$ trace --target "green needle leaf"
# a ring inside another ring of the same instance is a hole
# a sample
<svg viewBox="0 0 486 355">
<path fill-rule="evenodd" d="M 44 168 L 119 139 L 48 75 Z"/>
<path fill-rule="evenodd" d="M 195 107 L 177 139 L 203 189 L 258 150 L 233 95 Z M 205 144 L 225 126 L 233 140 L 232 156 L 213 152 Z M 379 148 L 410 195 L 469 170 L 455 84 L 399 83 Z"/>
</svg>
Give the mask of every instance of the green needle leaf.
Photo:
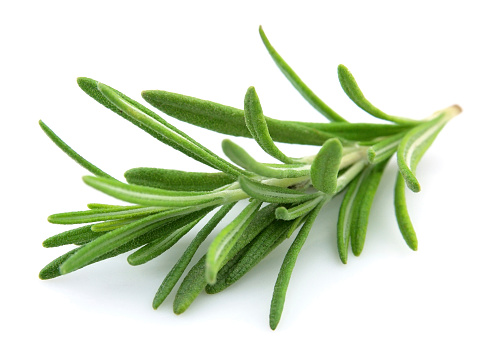
<svg viewBox="0 0 486 355">
<path fill-rule="evenodd" d="M 215 284 L 217 274 L 219 270 L 223 265 L 230 251 L 234 246 L 254 217 L 263 202 L 255 200 L 248 205 L 236 218 L 217 235 L 211 244 L 208 249 L 206 260 L 206 279 L 209 284 Z"/>
<path fill-rule="evenodd" d="M 420 192 L 420 185 L 415 175 L 415 170 L 420 160 L 427 150 L 431 145 L 441 130 L 450 119 L 462 111 L 458 106 L 453 106 L 440 112 L 437 117 L 414 128 L 407 133 L 401 141 L 398 147 L 397 154 L 397 160 L 399 169 L 409 188 L 414 192 Z"/>
<path fill-rule="evenodd" d="M 261 26 L 260 26 L 259 30 L 261 38 L 271 57 L 282 72 L 295 88 L 314 108 L 331 121 L 340 122 L 347 122 L 345 119 L 335 112 L 313 93 L 310 89 L 297 75 L 278 53 L 270 43 Z"/>
<path fill-rule="evenodd" d="M 252 138 L 252 136 L 246 125 L 245 120 L 244 111 L 239 109 L 192 97 L 164 91 L 155 90 L 143 91 L 141 96 L 150 104 L 166 114 L 182 121 L 207 129 L 217 132 L 230 135 Z M 289 143 L 309 145 L 322 145 L 324 141 L 335 136 L 318 130 L 312 127 L 303 126 L 300 122 L 292 122 L 276 120 L 265 116 L 269 132 L 274 141 Z"/>
<path fill-rule="evenodd" d="M 157 309 L 167 297 L 184 272 L 199 247 L 207 237 L 234 206 L 237 202 L 225 205 L 220 208 L 220 209 L 198 233 L 189 246 L 165 278 L 157 291 L 152 304 L 154 309 Z"/>
<path fill-rule="evenodd" d="M 394 116 L 389 115 L 380 110 L 371 104 L 364 96 L 351 72 L 342 64 L 338 66 L 338 74 L 339 80 L 344 91 L 349 98 L 359 107 L 368 113 L 375 117 L 385 120 L 393 122 L 399 124 L 408 125 L 408 126 L 417 124 L 418 122 L 410 119 Z"/>
<path fill-rule="evenodd" d="M 184 226 L 170 233 L 164 235 L 160 238 L 146 245 L 135 252 L 128 256 L 127 260 L 129 264 L 134 266 L 143 264 L 159 256 L 163 253 L 169 249 L 174 245 L 196 225 L 204 216 L 202 216 Z"/>
<path fill-rule="evenodd" d="M 348 250 L 350 239 L 352 216 L 353 207 L 358 189 L 356 188 L 361 184 L 361 180 L 366 176 L 363 173 L 361 176 L 354 179 L 349 185 L 349 187 L 345 194 L 340 208 L 337 227 L 337 242 L 339 257 L 344 264 L 347 264 Z"/>
<path fill-rule="evenodd" d="M 92 173 L 97 176 L 115 179 L 85 159 L 76 152 L 56 135 L 46 124 L 39 120 L 39 124 L 42 129 L 51 140 L 64 152 L 75 161 L 83 167 Z"/>
<path fill-rule="evenodd" d="M 62 264 L 60 268 L 61 274 L 66 274 L 88 265 L 92 261 L 97 258 L 128 242 L 133 239 L 154 229 L 165 223 L 164 218 L 165 211 L 157 214 L 149 216 L 125 226 L 109 232 L 87 244 L 75 254 Z"/>
<path fill-rule="evenodd" d="M 363 250 L 368 223 L 369 216 L 373 200 L 388 160 L 386 160 L 378 164 L 370 166 L 367 171 L 364 172 L 365 175 L 361 181 L 357 192 L 353 202 L 351 226 L 350 225 L 351 244 L 354 255 L 359 256 Z"/>
<path fill-rule="evenodd" d="M 290 221 L 275 221 L 266 228 L 244 249 L 242 254 L 228 269 L 224 278 L 218 280 L 216 284 L 210 289 L 211 293 L 220 292 L 237 281 L 247 273 L 268 255 L 272 251 L 285 240 L 300 226 L 303 221 L 303 217 Z"/>
<path fill-rule="evenodd" d="M 310 176 L 311 174 L 312 183 L 315 188 L 327 194 L 333 194 L 336 192 L 337 184 L 337 176 L 339 172 L 343 153 L 343 148 L 341 142 L 336 137 L 325 142 L 311 165 Z"/>
<path fill-rule="evenodd" d="M 321 195 L 318 193 L 309 194 L 286 188 L 277 186 L 266 185 L 244 177 L 242 177 L 238 180 L 243 191 L 252 197 L 261 201 L 273 203 L 301 203 L 315 198 Z"/>
<path fill-rule="evenodd" d="M 193 266 L 184 279 L 179 288 L 176 294 L 173 305 L 173 310 L 175 314 L 182 314 L 192 303 L 195 299 L 201 292 L 207 284 L 205 276 L 206 254 Z"/>
<path fill-rule="evenodd" d="M 98 233 L 91 230 L 92 225 L 88 225 L 82 227 L 63 232 L 59 234 L 53 236 L 47 239 L 42 243 L 44 247 L 48 248 L 61 246 L 64 245 L 81 243 L 88 242 L 95 239 L 103 233 Z"/>
<path fill-rule="evenodd" d="M 244 102 L 245 121 L 249 131 L 255 140 L 265 152 L 284 163 L 295 163 L 294 159 L 288 157 L 278 149 L 274 143 L 272 138 L 269 133 L 265 117 L 263 113 L 259 98 L 254 87 L 250 87 L 247 91 Z"/>
<path fill-rule="evenodd" d="M 201 192 L 175 191 L 167 190 L 135 185 L 130 185 L 108 179 L 86 176 L 82 178 L 86 184 L 104 193 L 124 201 L 144 205 L 168 207 L 182 207 L 208 205 L 215 205 L 223 203 L 226 196 L 238 194 L 238 191 L 222 192 L 217 193 Z"/>
<path fill-rule="evenodd" d="M 160 212 L 168 209 L 163 207 L 151 207 L 133 208 L 131 205 L 126 207 L 121 207 L 103 208 L 84 211 L 68 212 L 64 213 L 54 214 L 48 217 L 48 222 L 56 224 L 78 224 L 102 221 L 140 217 Z M 110 179 L 109 181 L 114 181 Z"/>
<path fill-rule="evenodd" d="M 57 277 L 61 275 L 59 271 L 59 266 L 61 265 L 73 255 L 83 247 L 78 247 L 62 255 L 54 260 L 48 264 L 40 271 L 39 276 L 40 279 L 43 280 L 51 279 Z"/>
<path fill-rule="evenodd" d="M 234 177 L 224 173 L 214 173 L 190 172 L 175 170 L 155 168 L 134 168 L 125 172 L 125 177 L 128 183 L 133 184 L 157 188 L 178 191 L 211 191 L 236 181 Z"/>
<path fill-rule="evenodd" d="M 140 104 L 136 105 L 122 96 L 116 91 L 110 87 L 101 83 L 97 83 L 97 88 L 110 102 L 127 115 L 139 126 L 143 126 L 159 134 L 165 138 L 164 142 L 177 149 L 187 154 L 197 160 L 224 172 L 234 176 L 238 176 L 245 173 L 245 172 L 233 166 L 197 142 L 181 131 L 170 125 L 164 120 L 147 109 L 142 110 Z"/>
<path fill-rule="evenodd" d="M 280 320 L 284 305 L 287 290 L 295 263 L 316 218 L 324 202 L 321 202 L 308 216 L 305 222 L 294 241 L 290 247 L 285 257 L 276 281 L 271 303 L 270 316 L 270 326 L 272 330 L 275 330 Z"/>
<path fill-rule="evenodd" d="M 174 313 L 179 314 L 183 313 L 190 305 L 207 284 L 205 274 L 206 256 L 203 256 L 193 267 L 189 272 L 181 284 L 174 301 Z M 275 220 L 275 210 L 278 205 L 272 204 L 266 206 L 258 211 L 253 219 L 242 235 L 238 240 L 227 256 L 224 265 L 234 258 L 264 229 Z"/>
<path fill-rule="evenodd" d="M 410 129 L 410 126 L 390 124 L 360 123 L 347 123 L 339 122 L 325 123 L 301 122 L 298 124 L 323 132 L 327 134 L 336 136 L 343 140 L 359 141 L 359 142 L 372 140 L 404 132 Z M 287 121 L 292 123 L 295 121 Z"/>
<path fill-rule="evenodd" d="M 238 145 L 227 139 L 222 141 L 222 150 L 231 161 L 247 170 L 263 176 L 277 178 L 292 178 L 305 176 L 309 175 L 309 166 L 302 164 L 272 164 L 272 165 L 260 163 L 254 159 L 242 148 Z"/>
<path fill-rule="evenodd" d="M 404 239 L 407 244 L 412 250 L 416 251 L 418 247 L 418 242 L 417 237 L 410 218 L 407 208 L 405 193 L 405 182 L 401 174 L 398 172 L 395 186 L 394 199 L 395 213 L 399 228 Z"/>
</svg>

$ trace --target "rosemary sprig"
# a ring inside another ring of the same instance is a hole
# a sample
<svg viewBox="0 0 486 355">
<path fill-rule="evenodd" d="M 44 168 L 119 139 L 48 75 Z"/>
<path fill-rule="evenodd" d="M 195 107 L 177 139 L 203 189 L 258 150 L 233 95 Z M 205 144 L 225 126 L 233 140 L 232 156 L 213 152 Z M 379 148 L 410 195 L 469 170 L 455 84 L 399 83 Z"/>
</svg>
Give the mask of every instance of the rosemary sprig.
<svg viewBox="0 0 486 355">
<path fill-rule="evenodd" d="M 266 153 L 282 163 L 276 164 L 257 161 L 240 146 L 227 139 L 222 142 L 223 151 L 232 163 L 218 156 L 152 111 L 109 86 L 87 78 L 78 78 L 78 85 L 94 99 L 164 143 L 217 170 L 211 173 L 192 172 L 155 168 L 132 168 L 125 173 L 126 183 L 115 179 L 78 154 L 41 121 L 40 126 L 52 141 L 68 155 L 94 175 L 82 177 L 87 185 L 132 205 L 122 206 L 93 203 L 88 204 L 88 210 L 53 214 L 48 218 L 49 222 L 59 224 L 87 224 L 47 238 L 43 243 L 44 247 L 56 247 L 70 244 L 76 246 L 43 268 L 38 276 L 42 279 L 54 278 L 132 250 L 127 259 L 131 265 L 140 265 L 160 256 L 193 230 L 212 210 L 218 210 L 199 231 L 180 258 L 164 279 L 153 300 L 153 308 L 157 309 L 174 288 L 202 244 L 238 201 L 249 199 L 249 204 L 213 238 L 205 255 L 190 268 L 176 294 L 173 306 L 175 314 L 184 313 L 204 288 L 207 293 L 218 293 L 236 282 L 282 243 L 291 243 L 276 281 L 270 309 L 270 328 L 275 329 L 281 318 L 292 270 L 321 208 L 344 190 L 337 226 L 337 250 L 342 263 L 347 263 L 350 243 L 354 255 L 359 256 L 363 250 L 372 203 L 384 170 L 397 152 L 398 171 L 394 194 L 397 221 L 407 245 L 417 251 L 417 238 L 406 207 L 405 185 L 415 192 L 421 190 L 415 172 L 418 162 L 448 121 L 461 112 L 459 106 L 452 106 L 422 120 L 413 120 L 384 113 L 367 100 L 349 70 L 340 64 L 337 76 L 345 93 L 358 106 L 373 116 L 391 122 L 387 124 L 350 123 L 331 109 L 310 90 L 271 45 L 261 27 L 260 34 L 264 44 L 279 68 L 306 100 L 332 122 L 328 123 L 281 121 L 264 116 L 255 88 L 250 86 L 239 109 L 178 94 L 155 90 L 145 91 L 141 94 L 146 101 L 170 116 L 224 134 L 253 138 Z M 278 148 L 275 142 L 322 146 L 314 156 L 292 158 Z M 288 241 L 294 232 L 298 232 L 293 242 Z"/>
</svg>

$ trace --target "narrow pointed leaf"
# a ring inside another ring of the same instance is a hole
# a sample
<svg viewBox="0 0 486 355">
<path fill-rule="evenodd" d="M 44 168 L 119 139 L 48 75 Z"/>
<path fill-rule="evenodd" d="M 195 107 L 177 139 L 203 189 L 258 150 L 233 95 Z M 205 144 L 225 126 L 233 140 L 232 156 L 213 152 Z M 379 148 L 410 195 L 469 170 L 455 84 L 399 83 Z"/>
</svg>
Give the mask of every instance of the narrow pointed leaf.
<svg viewBox="0 0 486 355">
<path fill-rule="evenodd" d="M 256 181 L 241 177 L 239 181 L 242 190 L 253 198 L 266 202 L 275 203 L 301 203 L 315 198 L 319 196 L 319 193 L 315 193 L 309 194 L 286 188 L 277 186 L 266 185 Z"/>
<path fill-rule="evenodd" d="M 396 218 L 398 223 L 399 228 L 404 239 L 407 244 L 412 250 L 416 251 L 418 247 L 418 242 L 417 237 L 410 218 L 407 208 L 405 193 L 405 182 L 401 174 L 398 172 L 395 186 L 394 197 L 394 202 Z"/>
<path fill-rule="evenodd" d="M 217 273 L 222 266 L 230 251 L 231 250 L 252 220 L 263 202 L 255 200 L 248 205 L 236 218 L 217 235 L 211 244 L 208 249 L 206 261 L 206 276 L 207 282 L 211 284 L 215 282 Z"/>
<path fill-rule="evenodd" d="M 60 256 L 45 266 L 39 273 L 39 277 L 41 280 L 45 280 L 55 278 L 61 276 L 61 274 L 59 270 L 59 266 L 61 265 L 68 259 L 78 251 L 82 248 L 78 247 Z"/>
<path fill-rule="evenodd" d="M 175 148 L 185 153 L 190 152 L 189 156 L 194 158 L 199 161 L 234 176 L 238 176 L 245 173 L 222 159 L 211 151 L 194 140 L 181 131 L 170 125 L 163 119 L 151 112 L 147 109 L 143 110 L 140 109 L 141 104 L 135 105 L 110 87 L 98 82 L 97 89 L 115 106 L 133 119 L 139 126 L 143 126 L 157 133 L 166 138 L 166 143 Z"/>
<path fill-rule="evenodd" d="M 367 230 L 369 215 L 376 192 L 388 160 L 386 160 L 378 164 L 369 167 L 367 173 L 361 181 L 354 199 L 352 209 L 352 218 L 350 228 L 351 244 L 354 255 L 359 256 L 363 249 Z"/>
<path fill-rule="evenodd" d="M 85 226 L 60 233 L 51 237 L 47 239 L 42 243 L 44 247 L 48 248 L 61 246 L 64 245 L 81 243 L 90 241 L 95 239 L 103 233 L 98 233 L 91 230 L 92 225 L 87 225 L 89 226 Z"/>
<path fill-rule="evenodd" d="M 280 320 L 285 301 L 286 293 L 290 280 L 292 272 L 299 254 L 315 221 L 323 204 L 322 201 L 308 216 L 304 224 L 286 254 L 276 281 L 272 298 L 269 318 L 270 322 L 270 326 L 272 330 L 275 330 Z"/>
<path fill-rule="evenodd" d="M 198 205 L 216 205 L 222 203 L 226 195 L 222 193 L 190 192 L 184 191 L 173 191 L 135 185 L 130 185 L 102 178 L 88 176 L 82 177 L 86 184 L 102 192 L 121 200 L 142 205 L 169 207 L 184 207 Z"/>
<path fill-rule="evenodd" d="M 345 194 L 340 208 L 339 213 L 337 228 L 337 243 L 339 256 L 342 262 L 345 264 L 347 263 L 348 251 L 350 239 L 352 216 L 353 207 L 357 192 L 357 189 L 361 182 L 361 179 L 366 175 L 363 175 L 354 179 L 349 185 L 348 189 Z"/>
<path fill-rule="evenodd" d="M 232 203 L 222 206 L 220 209 L 198 233 L 189 246 L 165 278 L 154 296 L 152 307 L 156 310 L 169 294 L 184 272 L 199 247 L 213 230 L 234 206 L 237 203 Z"/>
<path fill-rule="evenodd" d="M 242 148 L 238 145 L 227 139 L 222 142 L 223 151 L 231 161 L 247 170 L 266 177 L 281 178 L 292 178 L 305 176 L 309 175 L 310 169 L 309 165 L 299 164 L 275 164 L 269 165 L 258 162 L 254 159 Z"/>
<path fill-rule="evenodd" d="M 159 256 L 173 246 L 196 225 L 204 216 L 201 217 L 190 223 L 170 233 L 164 235 L 160 238 L 150 243 L 139 249 L 135 252 L 128 256 L 127 260 L 129 264 L 134 266 L 143 264 Z"/>
<path fill-rule="evenodd" d="M 132 218 L 137 217 L 141 217 L 167 210 L 165 207 L 153 207 L 133 208 L 130 206 L 126 207 L 96 209 L 84 211 L 69 212 L 50 215 L 48 221 L 55 224 L 77 224 L 111 220 Z"/>
<path fill-rule="evenodd" d="M 91 261 L 139 236 L 152 230 L 165 223 L 163 216 L 164 212 L 147 217 L 135 222 L 107 233 L 86 245 L 64 263 L 62 265 L 60 269 L 62 274 L 66 274 L 73 271 L 88 265 Z"/>
<path fill-rule="evenodd" d="M 261 261 L 272 251 L 292 234 L 300 225 L 303 220 L 303 216 L 292 221 L 275 221 L 266 228 L 255 238 L 252 241 L 235 262 L 231 264 L 223 278 L 219 279 L 215 285 L 210 289 L 211 293 L 219 292 L 233 284 L 247 273 Z"/>
<path fill-rule="evenodd" d="M 292 69 L 277 52 L 271 44 L 263 31 L 262 27 L 260 26 L 259 30 L 261 38 L 267 50 L 274 61 L 281 71 L 302 96 L 319 112 L 331 121 L 340 122 L 346 122 L 346 120 L 334 111 L 319 98 L 314 93 L 297 75 Z"/>
<path fill-rule="evenodd" d="M 175 314 L 180 314 L 186 310 L 195 299 L 200 292 L 206 287 L 207 283 L 205 274 L 206 256 L 204 256 L 190 270 L 178 289 L 173 306 Z M 275 220 L 275 210 L 278 205 L 272 204 L 266 206 L 258 211 L 242 235 L 237 241 L 235 245 L 231 248 L 223 263 L 225 264 L 235 257 L 239 253 L 264 229 Z"/>
<path fill-rule="evenodd" d="M 142 97 L 149 103 L 166 114 L 175 118 L 195 125 L 200 127 L 221 133 L 236 136 L 252 138 L 252 136 L 246 125 L 243 110 L 192 97 L 164 91 L 156 90 L 151 90 L 142 92 Z M 322 145 L 324 141 L 335 136 L 310 127 L 304 126 L 297 122 L 292 122 L 276 120 L 268 117 L 265 117 L 269 132 L 274 141 L 288 143 L 311 145 Z"/>
<path fill-rule="evenodd" d="M 399 169 L 409 189 L 415 192 L 420 191 L 420 185 L 415 175 L 416 168 L 420 160 L 427 150 L 431 145 L 441 130 L 452 117 L 460 113 L 460 108 L 457 106 L 453 106 L 441 112 L 436 118 L 421 124 L 408 132 L 401 141 L 398 147 L 397 154 L 397 160 Z"/>
<path fill-rule="evenodd" d="M 293 159 L 288 157 L 278 149 L 274 143 L 272 138 L 269 133 L 265 117 L 263 113 L 260 101 L 254 87 L 250 87 L 247 91 L 244 102 L 245 121 L 248 128 L 253 137 L 263 150 L 275 158 L 285 163 L 294 163 Z"/>
<path fill-rule="evenodd" d="M 332 135 L 344 140 L 359 141 L 369 141 L 383 137 L 387 137 L 395 134 L 402 133 L 410 129 L 410 126 L 403 125 L 389 124 L 363 123 L 348 123 L 338 122 L 324 123 L 304 122 L 300 122 L 301 125 Z M 293 123 L 295 121 L 289 121 Z"/>
<path fill-rule="evenodd" d="M 157 188 L 178 191 L 211 191 L 236 181 L 236 178 L 224 173 L 215 173 L 189 172 L 176 170 L 153 168 L 134 168 L 125 172 L 125 177 L 128 183 L 133 184 Z"/>
<path fill-rule="evenodd" d="M 206 280 L 205 275 L 206 255 L 204 255 L 190 270 L 182 282 L 176 294 L 173 305 L 173 310 L 175 314 L 182 314 L 192 303 L 195 299 L 204 289 L 207 283 Z"/>
<path fill-rule="evenodd" d="M 39 120 L 39 124 L 42 129 L 51 140 L 64 152 L 75 161 L 83 167 L 92 173 L 97 176 L 115 179 L 97 167 L 93 164 L 88 161 L 76 152 L 68 145 L 63 141 L 43 122 Z"/>
<path fill-rule="evenodd" d="M 338 66 L 338 74 L 339 80 L 344 91 L 349 98 L 359 107 L 368 113 L 375 117 L 385 120 L 400 124 L 407 125 L 414 125 L 418 123 L 418 122 L 410 119 L 389 115 L 380 110 L 370 103 L 364 96 L 351 72 L 342 64 Z"/>
<path fill-rule="evenodd" d="M 337 139 L 333 139 L 326 141 L 314 160 L 311 166 L 311 177 L 313 186 L 317 189 L 327 194 L 333 194 L 336 192 L 337 184 L 337 178 L 340 168 L 343 149 L 341 142 Z"/>
</svg>

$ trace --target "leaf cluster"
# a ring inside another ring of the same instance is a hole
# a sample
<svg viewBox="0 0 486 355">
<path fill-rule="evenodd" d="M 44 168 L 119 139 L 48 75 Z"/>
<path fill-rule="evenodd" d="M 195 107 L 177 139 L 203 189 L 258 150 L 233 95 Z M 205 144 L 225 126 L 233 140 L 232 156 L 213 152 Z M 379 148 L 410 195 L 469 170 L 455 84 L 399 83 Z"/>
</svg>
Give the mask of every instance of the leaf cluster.
<svg viewBox="0 0 486 355">
<path fill-rule="evenodd" d="M 128 204 L 114 205 L 90 203 L 87 210 L 52 214 L 48 219 L 50 223 L 81 226 L 50 237 L 43 242 L 44 248 L 74 244 L 75 248 L 43 267 L 39 275 L 41 279 L 51 279 L 77 270 L 97 262 L 128 252 L 127 262 L 132 265 L 141 265 L 161 255 L 194 229 L 199 230 L 185 251 L 163 280 L 153 300 L 153 307 L 157 309 L 183 277 L 176 294 L 173 307 L 176 314 L 183 313 L 203 290 L 210 294 L 220 292 L 235 283 L 281 244 L 290 244 L 277 277 L 270 308 L 270 328 L 275 329 L 280 320 L 293 268 L 321 208 L 339 194 L 344 193 L 337 223 L 337 251 L 342 262 L 347 263 L 349 245 L 356 257 L 363 251 L 370 212 L 383 173 L 393 154 L 397 155 L 398 171 L 394 194 L 397 222 L 407 244 L 413 250 L 417 250 L 417 238 L 411 223 L 405 200 L 405 187 L 415 192 L 421 189 L 415 174 L 418 162 L 448 121 L 460 112 L 458 105 L 447 108 L 424 120 L 414 120 L 384 113 L 367 100 L 349 70 L 341 64 L 338 68 L 338 77 L 345 94 L 360 108 L 377 118 L 389 122 L 385 124 L 350 123 L 321 100 L 297 75 L 276 51 L 260 27 L 260 34 L 266 48 L 278 67 L 302 96 L 330 122 L 324 123 L 283 121 L 266 117 L 254 86 L 249 88 L 243 101 L 243 110 L 178 94 L 155 90 L 142 92 L 142 97 L 150 104 L 167 115 L 220 133 L 254 139 L 264 152 L 280 163 L 259 162 L 241 147 L 228 139 L 223 140 L 222 148 L 229 161 L 217 155 L 146 107 L 109 86 L 88 78 L 78 78 L 79 87 L 99 103 L 132 123 L 163 143 L 214 169 L 213 173 L 191 172 L 149 167 L 139 167 L 128 170 L 124 176 L 126 181 L 119 181 L 92 164 L 63 141 L 42 121 L 40 126 L 51 140 L 70 157 L 93 174 L 82 178 L 87 185 Z M 291 157 L 279 149 L 275 142 L 321 146 L 316 155 L 307 157 Z M 240 200 L 250 202 L 216 234 L 212 232 Z M 190 266 L 202 243 L 211 236 L 212 240 L 204 256 Z"/>
</svg>

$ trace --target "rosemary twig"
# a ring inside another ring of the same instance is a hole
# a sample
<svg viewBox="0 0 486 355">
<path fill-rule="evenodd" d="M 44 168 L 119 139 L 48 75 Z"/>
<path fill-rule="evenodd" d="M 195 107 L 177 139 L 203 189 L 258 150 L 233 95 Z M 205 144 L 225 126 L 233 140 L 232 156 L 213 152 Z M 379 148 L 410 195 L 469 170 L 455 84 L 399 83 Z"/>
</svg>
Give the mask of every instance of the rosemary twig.
<svg viewBox="0 0 486 355">
<path fill-rule="evenodd" d="M 211 211 L 219 209 L 198 232 L 178 261 L 165 277 L 153 300 L 153 308 L 157 309 L 174 288 L 203 242 L 208 238 L 212 239 L 206 253 L 190 268 L 176 292 L 173 307 L 175 314 L 184 313 L 204 288 L 208 294 L 220 292 L 239 280 L 279 245 L 286 243 L 294 231 L 301 228 L 288 250 L 277 278 L 270 307 L 270 327 L 274 330 L 280 321 L 292 270 L 321 208 L 339 194 L 344 192 L 337 224 L 337 251 L 342 262 L 347 264 L 349 244 L 357 257 L 363 251 L 372 203 L 385 169 L 396 152 L 398 166 L 394 205 L 399 228 L 408 246 L 417 251 L 417 237 L 406 206 L 405 185 L 415 192 L 421 190 L 415 172 L 420 159 L 449 120 L 460 112 L 459 106 L 451 106 L 423 120 L 416 120 L 390 115 L 378 109 L 366 99 L 349 70 L 341 64 L 338 68 L 338 77 L 344 91 L 355 104 L 373 116 L 391 122 L 387 124 L 350 123 L 330 108 L 311 91 L 276 51 L 260 27 L 260 34 L 267 49 L 279 68 L 306 100 L 332 122 L 328 123 L 281 121 L 264 116 L 255 88 L 250 86 L 242 102 L 243 110 L 178 94 L 155 90 L 145 91 L 141 94 L 146 101 L 170 116 L 217 132 L 254 139 L 263 150 L 281 164 L 260 162 L 238 145 L 227 139 L 222 142 L 223 151 L 231 162 L 217 155 L 149 109 L 105 84 L 86 78 L 78 78 L 78 84 L 89 96 L 162 142 L 218 171 L 207 173 L 143 167 L 130 169 L 125 174 L 126 183 L 115 179 L 78 154 L 41 121 L 40 126 L 52 141 L 74 160 L 94 175 L 82 177 L 85 183 L 105 194 L 131 204 L 127 206 L 89 203 L 88 210 L 58 213 L 48 217 L 49 222 L 59 224 L 86 224 L 49 237 L 42 243 L 47 248 L 74 244 L 73 249 L 46 265 L 39 274 L 40 279 L 54 278 L 132 250 L 126 260 L 132 265 L 139 265 L 155 259 L 173 246 L 185 235 L 190 235 Z M 311 157 L 289 157 L 274 142 L 322 146 Z M 211 233 L 238 201 L 250 200 L 240 213 L 217 233 Z"/>
</svg>

